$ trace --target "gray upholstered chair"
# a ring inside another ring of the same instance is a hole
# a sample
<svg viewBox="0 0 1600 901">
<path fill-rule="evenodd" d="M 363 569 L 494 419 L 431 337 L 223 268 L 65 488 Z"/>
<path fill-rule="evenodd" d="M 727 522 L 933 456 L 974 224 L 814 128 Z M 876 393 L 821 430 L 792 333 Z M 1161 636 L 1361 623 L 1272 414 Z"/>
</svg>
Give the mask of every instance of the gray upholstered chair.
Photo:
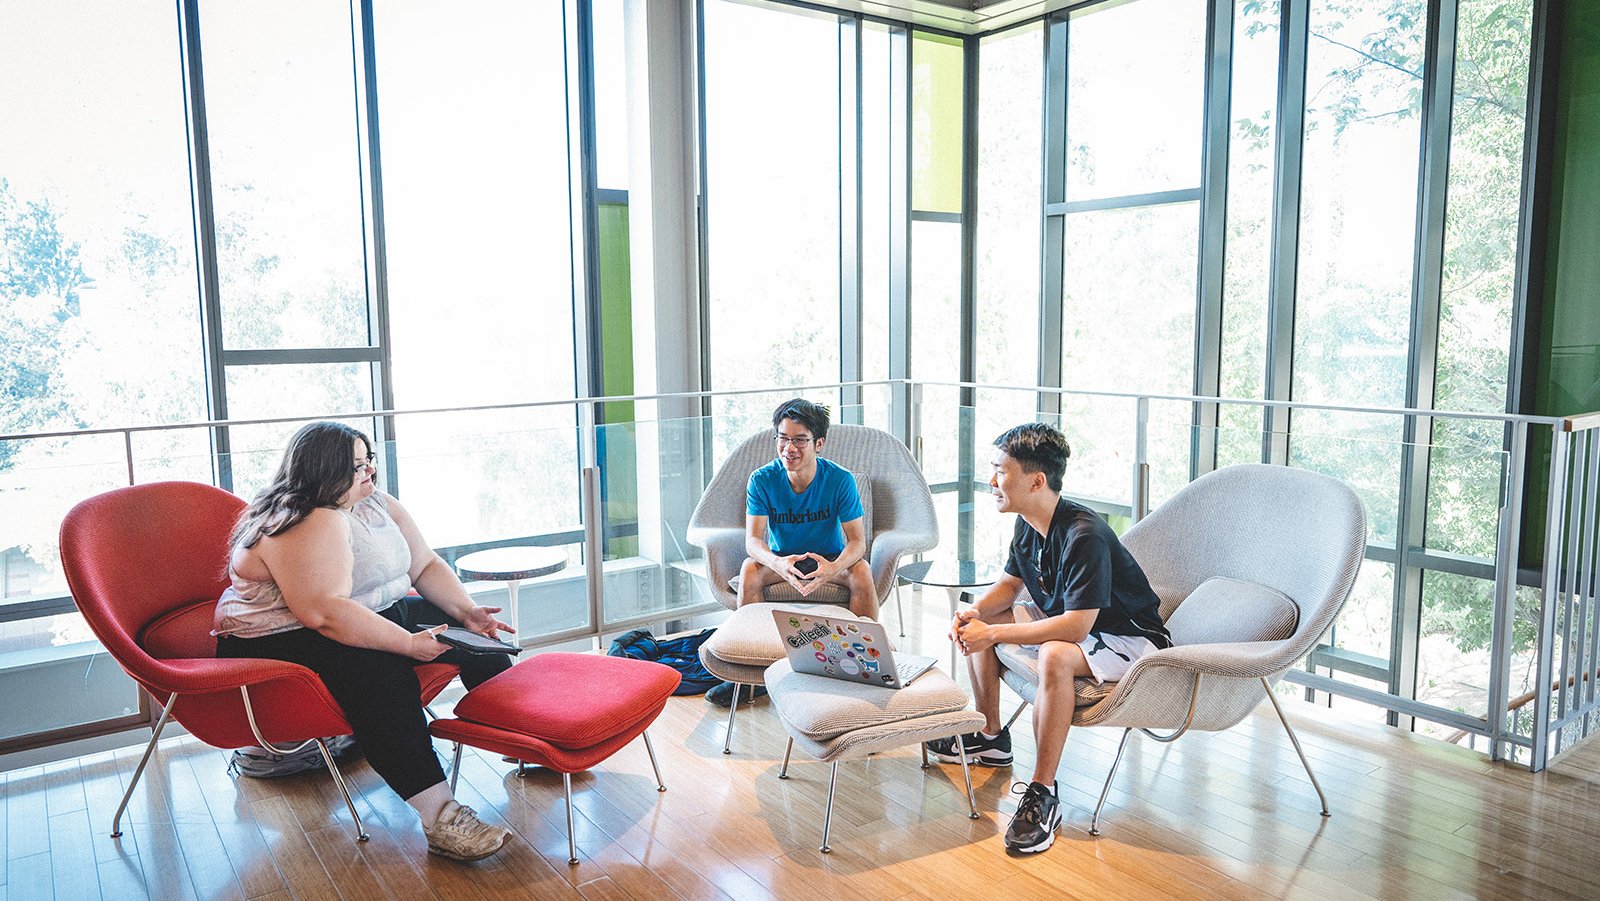
<svg viewBox="0 0 1600 901">
<path fill-rule="evenodd" d="M 820 455 L 856 474 L 865 514 L 869 561 L 880 602 L 893 586 L 900 557 L 934 548 L 939 540 L 931 494 L 915 461 L 905 446 L 887 432 L 864 426 L 837 424 L 830 427 Z M 745 559 L 745 503 L 749 474 L 777 457 L 771 430 L 766 430 L 745 440 L 723 463 L 704 492 L 688 524 L 687 539 L 706 550 L 708 580 L 713 596 L 730 610 L 736 606 L 736 591 L 730 586 Z M 847 603 L 849 594 L 843 587 L 825 586 L 802 600 L 786 582 L 767 588 L 765 600 Z"/>
<path fill-rule="evenodd" d="M 938 544 L 937 525 L 930 492 L 910 451 L 889 433 L 863 426 L 837 424 L 830 426 L 820 455 L 854 473 L 862 499 L 869 561 L 880 601 L 893 586 L 901 556 L 931 549 Z M 768 429 L 745 440 L 720 466 L 691 516 L 686 538 L 706 551 L 708 583 L 713 596 L 731 610 L 737 607 L 737 591 L 731 586 L 745 559 L 745 510 L 747 483 L 752 472 L 777 457 L 772 432 Z M 786 656 L 774 622 L 753 610 L 734 615 L 700 649 L 700 658 L 711 674 L 739 685 L 761 685 L 767 667 Z M 765 601 L 848 604 L 848 590 L 841 586 L 824 585 L 803 599 L 785 582 L 765 590 Z M 730 754 L 734 721 L 742 689 L 734 690 L 722 752 Z"/>
<path fill-rule="evenodd" d="M 1354 585 L 1366 546 L 1367 518 L 1361 501 L 1346 483 L 1313 472 L 1281 466 L 1250 464 L 1229 467 L 1199 477 L 1127 531 L 1122 540 L 1143 568 L 1158 596 L 1174 646 L 1141 657 L 1120 682 L 1096 686 L 1088 679 L 1078 679 L 1073 725 L 1122 727 L 1124 732 L 1094 813 L 1089 833 L 1098 835 L 1097 821 L 1132 729 L 1138 728 L 1156 741 L 1169 742 L 1190 730 L 1219 731 L 1237 724 L 1266 697 L 1272 703 L 1328 815 L 1327 801 L 1270 687 L 1329 630 Z M 1031 704 L 1038 685 L 1037 655 L 1014 644 L 998 647 L 1004 681 Z"/>
</svg>

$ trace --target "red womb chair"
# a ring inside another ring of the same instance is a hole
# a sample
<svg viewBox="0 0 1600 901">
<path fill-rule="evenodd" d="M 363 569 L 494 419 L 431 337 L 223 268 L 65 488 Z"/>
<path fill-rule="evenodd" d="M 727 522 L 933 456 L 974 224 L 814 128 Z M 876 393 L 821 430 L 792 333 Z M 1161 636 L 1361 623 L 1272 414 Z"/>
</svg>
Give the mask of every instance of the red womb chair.
<svg viewBox="0 0 1600 901">
<path fill-rule="evenodd" d="M 69 588 L 81 613 L 109 654 L 164 708 L 115 816 L 111 837 L 120 837 L 120 820 L 169 717 L 202 741 L 222 749 L 258 745 L 291 754 L 314 740 L 352 816 L 359 842 L 369 839 L 344 782 L 322 738 L 351 733 L 343 713 L 314 672 L 298 664 L 256 658 L 217 659 L 211 630 L 214 605 L 227 584 L 228 537 L 245 503 L 236 496 L 211 486 L 192 482 L 160 482 L 114 490 L 79 503 L 65 516 L 60 533 L 60 552 Z M 459 671 L 454 665 L 426 664 L 417 668 L 425 703 L 437 695 Z"/>
</svg>

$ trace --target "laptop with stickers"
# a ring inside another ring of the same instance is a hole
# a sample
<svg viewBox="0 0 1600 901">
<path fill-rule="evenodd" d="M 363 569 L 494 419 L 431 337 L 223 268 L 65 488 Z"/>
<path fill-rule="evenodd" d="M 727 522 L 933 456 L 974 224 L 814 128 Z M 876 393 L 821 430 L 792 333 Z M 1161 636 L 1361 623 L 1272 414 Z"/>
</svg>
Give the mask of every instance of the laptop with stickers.
<svg viewBox="0 0 1600 901">
<path fill-rule="evenodd" d="M 859 684 L 868 684 L 895 689 L 904 687 L 936 663 L 936 658 L 913 655 L 898 655 L 893 651 L 883 626 L 877 622 L 834 617 L 821 613 L 774 609 L 773 613 L 791 667 L 797 672 L 828 677 Z"/>
</svg>

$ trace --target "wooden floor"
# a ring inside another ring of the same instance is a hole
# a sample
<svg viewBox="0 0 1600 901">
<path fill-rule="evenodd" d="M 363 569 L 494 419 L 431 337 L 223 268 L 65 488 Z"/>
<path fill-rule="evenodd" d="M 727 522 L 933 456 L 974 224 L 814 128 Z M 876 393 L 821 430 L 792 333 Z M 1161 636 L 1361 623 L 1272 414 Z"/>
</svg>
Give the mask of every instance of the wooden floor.
<svg viewBox="0 0 1600 901">
<path fill-rule="evenodd" d="M 568 866 L 560 776 L 536 769 L 520 779 L 493 755 L 466 754 L 460 798 L 517 833 L 507 850 L 484 862 L 463 865 L 429 856 L 415 815 L 363 763 L 345 767 L 372 841 L 355 843 L 349 816 L 324 772 L 264 781 L 229 776 L 226 754 L 185 737 L 164 741 L 136 794 L 120 840 L 107 837 L 113 812 L 141 751 L 133 748 L 0 774 L 0 901 L 59 898 L 808 898 L 867 899 L 1172 898 L 1600 898 L 1600 743 L 1578 748 L 1545 775 L 1491 763 L 1480 753 L 1381 727 L 1349 722 L 1323 707 L 1286 704 L 1332 804 L 1332 818 L 1319 817 L 1316 796 L 1269 706 L 1225 734 L 1194 734 L 1166 747 L 1136 736 L 1111 792 L 1099 839 L 1085 832 L 1119 732 L 1083 728 L 1071 734 L 1061 782 L 1065 822 L 1052 850 L 1024 857 L 1006 853 L 1001 838 L 1015 801 L 1010 779 L 1032 766 L 1032 738 L 1019 722 L 1016 768 L 973 770 L 981 819 L 968 819 L 958 766 L 922 770 L 914 747 L 842 765 L 829 856 L 817 852 L 828 767 L 797 758 L 788 781 L 777 780 L 785 736 L 768 701 L 741 712 L 732 757 L 721 754 L 725 712 L 691 697 L 673 699 L 651 732 L 669 792 L 656 793 L 643 743 L 635 742 L 595 772 L 573 777 L 580 864 Z"/>
</svg>

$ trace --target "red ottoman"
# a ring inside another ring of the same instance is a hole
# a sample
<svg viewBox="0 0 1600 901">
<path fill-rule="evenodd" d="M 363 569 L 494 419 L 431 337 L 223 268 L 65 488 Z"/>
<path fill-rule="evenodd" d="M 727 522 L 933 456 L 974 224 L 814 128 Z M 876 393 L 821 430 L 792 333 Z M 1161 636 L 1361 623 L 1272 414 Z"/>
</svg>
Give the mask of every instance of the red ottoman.
<svg viewBox="0 0 1600 901">
<path fill-rule="evenodd" d="M 432 735 L 457 743 L 451 778 L 452 791 L 456 785 L 462 744 L 561 771 L 564 783 L 570 863 L 577 864 L 572 818 L 570 774 L 592 768 L 643 734 L 660 792 L 665 790 L 646 729 L 657 718 L 680 681 L 678 672 L 662 664 L 617 657 L 551 652 L 527 659 L 469 691 L 455 706 L 453 718 L 435 720 L 429 725 Z"/>
</svg>

